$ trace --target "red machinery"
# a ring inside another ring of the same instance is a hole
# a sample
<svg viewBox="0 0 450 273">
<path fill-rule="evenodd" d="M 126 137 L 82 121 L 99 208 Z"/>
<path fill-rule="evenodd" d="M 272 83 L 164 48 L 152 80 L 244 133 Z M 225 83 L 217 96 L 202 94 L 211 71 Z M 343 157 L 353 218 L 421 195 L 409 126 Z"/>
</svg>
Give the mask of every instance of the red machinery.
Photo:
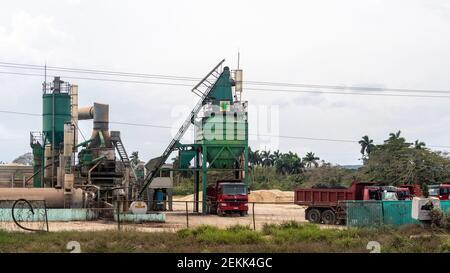
<svg viewBox="0 0 450 273">
<path fill-rule="evenodd" d="M 206 203 L 207 212 L 211 214 L 223 215 L 225 214 L 238 213 L 242 216 L 245 216 L 248 212 L 248 198 L 249 190 L 245 184 L 240 180 L 218 180 L 215 184 L 207 187 L 206 196 L 207 205 Z"/>
<path fill-rule="evenodd" d="M 397 190 L 397 196 L 398 200 L 412 200 L 413 195 L 412 194 L 411 190 L 407 187 L 398 187 Z"/>
<path fill-rule="evenodd" d="M 339 201 L 360 200 L 398 200 L 397 192 L 398 188 L 390 186 L 374 186 L 374 183 L 366 182 L 354 182 L 348 189 L 319 188 L 301 189 L 302 188 L 295 189 L 294 201 L 296 204 L 309 207 L 305 211 L 305 219 L 314 223 L 335 224 L 346 219 L 346 211 L 345 202 L 341 202 Z"/>
<path fill-rule="evenodd" d="M 438 185 L 432 185 L 428 186 L 429 190 L 429 196 L 433 197 L 437 197 L 441 200 L 449 200 L 450 198 L 450 184 L 440 184 Z"/>
<path fill-rule="evenodd" d="M 412 200 L 412 197 L 419 196 L 417 197 L 423 196 L 423 194 L 419 185 L 417 184 L 404 184 L 399 186 L 401 188 L 406 188 L 410 191 L 409 192 Z"/>
</svg>

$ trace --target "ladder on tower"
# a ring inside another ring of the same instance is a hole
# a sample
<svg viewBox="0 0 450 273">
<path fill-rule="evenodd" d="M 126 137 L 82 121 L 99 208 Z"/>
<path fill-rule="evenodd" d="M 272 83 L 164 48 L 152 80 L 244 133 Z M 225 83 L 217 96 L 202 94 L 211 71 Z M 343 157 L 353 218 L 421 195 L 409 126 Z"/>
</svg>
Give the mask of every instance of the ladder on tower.
<svg viewBox="0 0 450 273">
<path fill-rule="evenodd" d="M 180 128 L 175 136 L 171 141 L 163 153 L 157 160 L 156 164 L 151 164 L 152 166 L 151 170 L 147 174 L 144 179 L 144 184 L 142 188 L 139 193 L 139 197 L 141 197 L 146 189 L 150 184 L 165 162 L 176 147 L 177 144 L 189 127 L 192 121 L 200 110 L 211 91 L 215 83 L 220 76 L 220 68 L 223 63 L 226 59 L 223 59 L 192 89 L 193 93 L 200 97 L 200 99 L 188 116 Z"/>
<path fill-rule="evenodd" d="M 137 182 L 137 177 L 133 168 L 132 168 L 130 160 L 124 146 L 120 136 L 120 132 L 118 131 L 111 131 L 111 141 L 116 149 L 123 164 L 125 168 L 129 168 L 131 171 L 133 180 Z"/>
</svg>

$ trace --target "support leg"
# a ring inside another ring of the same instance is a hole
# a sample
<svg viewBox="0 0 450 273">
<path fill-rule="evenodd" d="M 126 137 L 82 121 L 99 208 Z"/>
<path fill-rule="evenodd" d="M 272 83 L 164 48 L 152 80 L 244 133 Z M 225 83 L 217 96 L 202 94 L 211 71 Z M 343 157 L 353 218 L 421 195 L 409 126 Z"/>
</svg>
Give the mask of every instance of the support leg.
<svg viewBox="0 0 450 273">
<path fill-rule="evenodd" d="M 205 214 L 207 213 L 206 208 L 206 197 L 207 179 L 207 164 L 206 160 L 207 156 L 207 146 L 203 144 L 202 151 L 202 195 L 202 213 Z"/>
<path fill-rule="evenodd" d="M 195 162 L 195 166 L 196 170 L 194 172 L 194 212 L 199 212 L 199 188 L 200 172 L 198 169 L 200 165 L 200 154 L 198 150 L 196 151 Z"/>
</svg>

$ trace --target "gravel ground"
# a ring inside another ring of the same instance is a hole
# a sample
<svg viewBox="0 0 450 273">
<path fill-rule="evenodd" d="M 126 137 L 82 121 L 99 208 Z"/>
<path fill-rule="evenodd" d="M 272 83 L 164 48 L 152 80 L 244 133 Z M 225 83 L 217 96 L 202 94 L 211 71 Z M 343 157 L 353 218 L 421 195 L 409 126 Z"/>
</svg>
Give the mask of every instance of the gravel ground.
<svg viewBox="0 0 450 273">
<path fill-rule="evenodd" d="M 305 222 L 304 215 L 304 208 L 293 204 L 255 204 L 255 225 L 258 230 L 266 223 L 281 223 L 285 221 L 290 221 Z M 186 211 L 186 204 L 176 202 L 173 207 L 173 211 L 162 212 L 166 214 L 166 223 L 122 224 L 122 229 L 129 228 L 147 232 L 154 232 L 167 231 L 172 232 L 187 226 Z M 234 225 L 239 224 L 253 227 L 252 205 L 249 203 L 249 214 L 243 217 L 236 215 L 228 216 L 206 215 L 198 214 L 192 212 L 193 208 L 192 204 L 188 204 L 189 216 L 189 227 L 194 227 L 202 225 L 211 225 L 223 228 Z M 73 230 L 82 231 L 105 230 L 113 230 L 118 228 L 117 223 L 110 221 L 84 221 L 62 222 L 49 222 L 49 231 L 66 231 Z M 12 222 L 0 222 L 0 229 L 22 231 Z M 37 229 L 45 229 L 44 223 L 26 223 L 24 226 Z"/>
</svg>

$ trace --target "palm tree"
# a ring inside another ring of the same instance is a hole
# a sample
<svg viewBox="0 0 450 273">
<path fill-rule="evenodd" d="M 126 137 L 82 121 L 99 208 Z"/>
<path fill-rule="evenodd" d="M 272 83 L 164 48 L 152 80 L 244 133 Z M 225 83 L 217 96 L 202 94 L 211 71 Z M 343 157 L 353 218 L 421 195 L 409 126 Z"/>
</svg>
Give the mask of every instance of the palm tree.
<svg viewBox="0 0 450 273">
<path fill-rule="evenodd" d="M 361 146 L 361 150 L 360 152 L 364 158 L 365 155 L 369 155 L 373 150 L 375 147 L 374 143 L 373 145 L 373 140 L 368 137 L 368 135 L 366 135 L 362 137 L 362 139 L 358 142 Z"/>
<path fill-rule="evenodd" d="M 389 137 L 385 142 L 389 143 L 393 143 L 397 142 L 401 143 L 405 143 L 405 138 L 400 136 L 401 134 L 401 130 L 400 130 L 395 133 L 390 132 Z"/>
<path fill-rule="evenodd" d="M 249 148 L 249 157 L 248 159 L 251 166 L 259 166 L 261 163 L 261 155 L 259 151 L 260 150 L 252 151 L 250 147 Z"/>
<path fill-rule="evenodd" d="M 319 165 L 317 161 L 321 159 L 320 158 L 315 156 L 315 154 L 311 152 L 308 152 L 304 158 L 303 156 L 303 161 L 306 165 L 307 168 L 311 168 L 313 164 L 316 168 Z"/>
<path fill-rule="evenodd" d="M 133 151 L 131 155 L 130 159 L 131 157 L 131 162 L 132 166 L 136 166 L 138 165 L 140 161 L 138 153 L 138 151 L 134 151 L 134 153 Z"/>
<path fill-rule="evenodd" d="M 302 173 L 303 170 L 305 166 L 303 161 L 302 160 L 296 153 L 294 154 L 293 155 L 290 151 L 289 154 L 291 158 L 291 174 L 297 174 Z M 319 159 L 318 157 L 317 160 Z"/>
<path fill-rule="evenodd" d="M 415 140 L 414 144 L 414 148 L 417 149 L 421 149 L 425 147 L 427 145 L 423 142 L 418 140 Z"/>
<path fill-rule="evenodd" d="M 274 162 L 274 157 L 271 153 L 270 150 L 268 151 L 262 151 L 261 154 L 261 160 L 262 166 L 267 167 L 273 166 Z"/>
<path fill-rule="evenodd" d="M 407 143 L 405 138 L 400 136 L 401 135 L 401 131 L 400 130 L 395 133 L 390 133 L 388 139 L 383 142 L 386 144 L 390 144 L 392 148 L 396 149 L 401 148 L 408 147 L 414 143 Z"/>
<path fill-rule="evenodd" d="M 394 141 L 400 139 L 401 131 L 402 130 L 397 131 L 396 133 L 392 133 L 392 131 L 389 135 L 389 139 L 388 140 Z"/>
<path fill-rule="evenodd" d="M 278 150 L 277 150 L 273 152 L 273 157 L 274 163 L 278 160 L 279 160 L 282 155 L 282 153 Z"/>
</svg>

